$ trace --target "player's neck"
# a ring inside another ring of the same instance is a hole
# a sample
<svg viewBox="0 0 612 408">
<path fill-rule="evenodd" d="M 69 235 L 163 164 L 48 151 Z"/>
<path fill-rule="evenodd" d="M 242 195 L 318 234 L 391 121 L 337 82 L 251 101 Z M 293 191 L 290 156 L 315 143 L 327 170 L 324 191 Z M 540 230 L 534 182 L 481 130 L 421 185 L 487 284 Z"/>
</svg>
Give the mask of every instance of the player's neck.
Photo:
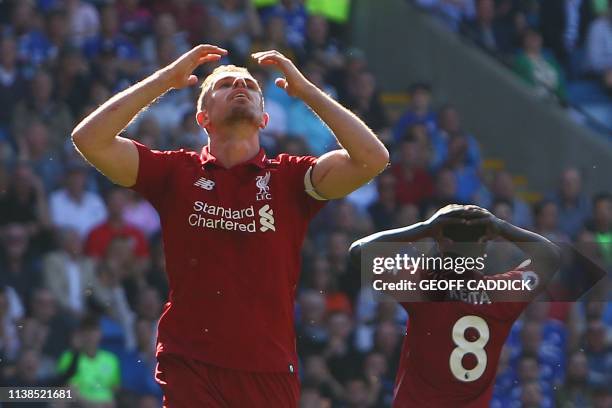
<svg viewBox="0 0 612 408">
<path fill-rule="evenodd" d="M 221 165 L 226 168 L 230 168 L 234 166 L 245 162 L 256 156 L 260 149 L 259 138 L 257 132 L 249 136 L 245 135 L 227 134 L 217 134 L 209 139 L 209 153 L 214 156 Z"/>
</svg>

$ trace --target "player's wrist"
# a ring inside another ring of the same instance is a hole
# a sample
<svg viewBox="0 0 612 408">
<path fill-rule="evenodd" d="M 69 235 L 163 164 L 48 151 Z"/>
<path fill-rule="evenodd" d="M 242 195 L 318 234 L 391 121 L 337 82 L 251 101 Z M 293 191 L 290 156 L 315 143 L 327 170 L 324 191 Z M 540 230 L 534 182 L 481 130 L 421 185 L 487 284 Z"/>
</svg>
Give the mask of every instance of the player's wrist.
<svg viewBox="0 0 612 408">
<path fill-rule="evenodd" d="M 316 97 L 321 91 L 312 83 L 305 78 L 296 86 L 294 86 L 295 90 L 295 96 L 307 103 L 314 97 Z"/>
</svg>

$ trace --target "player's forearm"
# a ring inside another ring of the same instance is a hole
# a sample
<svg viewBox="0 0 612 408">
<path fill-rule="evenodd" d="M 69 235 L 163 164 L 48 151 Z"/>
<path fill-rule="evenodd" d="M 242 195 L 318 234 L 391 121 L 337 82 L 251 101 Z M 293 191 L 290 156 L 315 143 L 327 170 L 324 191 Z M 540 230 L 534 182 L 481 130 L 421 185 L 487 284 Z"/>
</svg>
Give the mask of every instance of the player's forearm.
<svg viewBox="0 0 612 408">
<path fill-rule="evenodd" d="M 311 84 L 308 88 L 300 97 L 326 124 L 332 131 L 341 145 L 347 152 L 351 160 L 360 166 L 371 170 L 373 177 L 384 170 L 389 160 L 389 153 L 383 144 L 361 119 L 313 85 Z"/>
<path fill-rule="evenodd" d="M 558 246 L 539 234 L 518 227 L 506 222 L 502 222 L 500 230 L 500 236 L 506 240 L 512 242 L 527 255 L 528 255 L 532 262 L 532 265 L 536 273 L 544 273 L 552 275 L 557 269 L 559 265 L 560 253 Z"/>
<path fill-rule="evenodd" d="M 349 250 L 351 262 L 357 266 L 360 262 L 362 251 L 373 244 L 391 242 L 415 242 L 430 237 L 432 232 L 430 225 L 426 222 L 421 222 L 405 227 L 378 232 L 353 242 Z"/>
<path fill-rule="evenodd" d="M 169 86 L 164 75 L 163 71 L 158 71 L 142 81 L 115 95 L 80 122 L 71 133 L 73 141 L 80 151 L 86 155 L 88 150 L 103 148 L 112 142 L 115 137 L 130 123 L 141 110 L 150 104 L 157 98 L 169 90 Z"/>
</svg>

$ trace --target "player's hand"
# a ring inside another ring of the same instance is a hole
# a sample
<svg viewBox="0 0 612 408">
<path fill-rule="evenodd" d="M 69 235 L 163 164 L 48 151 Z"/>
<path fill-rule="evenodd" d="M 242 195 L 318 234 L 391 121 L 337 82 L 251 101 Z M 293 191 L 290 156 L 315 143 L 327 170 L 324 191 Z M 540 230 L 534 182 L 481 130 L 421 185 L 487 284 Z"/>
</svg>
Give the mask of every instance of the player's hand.
<svg viewBox="0 0 612 408">
<path fill-rule="evenodd" d="M 311 84 L 297 68 L 291 60 L 276 50 L 270 50 L 261 52 L 253 53 L 252 56 L 261 66 L 273 66 L 282 72 L 284 76 L 275 80 L 275 84 L 280 88 L 285 90 L 290 96 L 297 97 L 301 97 Z"/>
<path fill-rule="evenodd" d="M 427 220 L 425 222 L 428 226 L 430 230 L 429 235 L 430 237 L 435 239 L 439 244 L 450 244 L 451 240 L 443 236 L 443 230 L 445 226 L 453 224 L 465 224 L 466 221 L 463 216 L 466 207 L 462 205 L 452 204 L 453 205 L 448 205 L 440 209 Z"/>
<path fill-rule="evenodd" d="M 468 218 L 466 221 L 467 226 L 486 226 L 486 232 L 485 236 L 481 238 L 481 241 L 492 240 L 499 236 L 503 227 L 504 221 L 500 219 L 485 209 L 477 206 L 469 206 L 470 208 L 466 209 L 466 214 Z"/>
<path fill-rule="evenodd" d="M 197 84 L 198 78 L 192 74 L 197 67 L 205 63 L 210 62 L 217 61 L 227 54 L 227 50 L 213 45 L 203 44 L 195 47 L 182 55 L 176 60 L 162 70 L 162 75 L 170 89 L 179 89 Z"/>
</svg>

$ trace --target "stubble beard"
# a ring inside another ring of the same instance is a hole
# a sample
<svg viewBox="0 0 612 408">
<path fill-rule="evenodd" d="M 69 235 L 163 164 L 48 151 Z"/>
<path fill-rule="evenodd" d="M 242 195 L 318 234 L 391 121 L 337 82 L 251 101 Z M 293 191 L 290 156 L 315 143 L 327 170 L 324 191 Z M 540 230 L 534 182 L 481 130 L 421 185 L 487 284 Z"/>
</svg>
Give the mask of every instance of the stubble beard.
<svg viewBox="0 0 612 408">
<path fill-rule="evenodd" d="M 233 106 L 229 111 L 227 115 L 223 120 L 224 124 L 229 125 L 245 124 L 249 124 L 257 126 L 259 123 L 259 118 L 256 112 L 248 106 Z"/>
</svg>

